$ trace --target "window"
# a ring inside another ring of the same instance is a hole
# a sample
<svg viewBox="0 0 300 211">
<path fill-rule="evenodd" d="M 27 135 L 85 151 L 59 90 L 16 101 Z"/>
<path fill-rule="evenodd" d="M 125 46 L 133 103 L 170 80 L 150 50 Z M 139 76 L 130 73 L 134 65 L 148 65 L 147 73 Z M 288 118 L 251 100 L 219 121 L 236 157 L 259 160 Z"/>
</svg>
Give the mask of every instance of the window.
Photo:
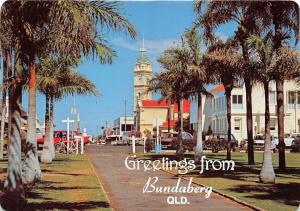
<svg viewBox="0 0 300 211">
<path fill-rule="evenodd" d="M 241 120 L 239 119 L 235 119 L 234 122 L 234 130 L 235 130 L 239 131 L 241 128 Z"/>
<path fill-rule="evenodd" d="M 234 95 L 232 96 L 232 100 L 233 108 L 236 109 L 240 109 L 242 108 L 243 100 L 243 95 Z"/>
<path fill-rule="evenodd" d="M 269 101 L 270 105 L 276 105 L 276 92 L 274 91 L 270 91 L 269 94 Z"/>
<path fill-rule="evenodd" d="M 296 93 L 292 91 L 289 91 L 288 94 L 288 104 L 290 105 L 294 105 L 296 102 L 296 96 L 295 95 Z"/>
<path fill-rule="evenodd" d="M 122 124 L 121 127 L 121 131 L 130 131 L 132 130 L 133 125 L 129 124 L 126 124 L 126 130 L 125 129 L 125 124 Z"/>
<path fill-rule="evenodd" d="M 300 91 L 297 91 L 297 107 L 299 110 L 300 106 Z"/>
<path fill-rule="evenodd" d="M 270 130 L 276 130 L 276 119 L 270 119 Z"/>
</svg>

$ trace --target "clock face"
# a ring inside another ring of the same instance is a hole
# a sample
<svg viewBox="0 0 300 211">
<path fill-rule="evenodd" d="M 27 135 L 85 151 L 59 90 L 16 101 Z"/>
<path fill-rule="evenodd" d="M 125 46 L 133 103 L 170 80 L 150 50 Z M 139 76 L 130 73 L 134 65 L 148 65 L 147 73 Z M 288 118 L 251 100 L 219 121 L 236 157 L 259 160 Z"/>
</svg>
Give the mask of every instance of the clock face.
<svg viewBox="0 0 300 211">
<path fill-rule="evenodd" d="M 142 78 L 143 80 L 142 76 L 138 76 L 138 81 L 141 82 L 142 82 Z"/>
</svg>

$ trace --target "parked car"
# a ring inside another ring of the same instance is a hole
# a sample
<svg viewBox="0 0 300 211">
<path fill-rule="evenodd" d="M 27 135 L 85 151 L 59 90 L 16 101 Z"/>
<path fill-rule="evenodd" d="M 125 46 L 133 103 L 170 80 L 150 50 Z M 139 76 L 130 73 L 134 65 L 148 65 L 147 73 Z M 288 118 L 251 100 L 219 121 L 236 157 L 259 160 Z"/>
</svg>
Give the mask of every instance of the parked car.
<svg viewBox="0 0 300 211">
<path fill-rule="evenodd" d="M 121 145 L 122 141 L 121 143 L 121 137 L 117 135 L 110 135 L 106 137 L 105 140 L 106 143 L 110 143 L 112 145 Z"/>
<path fill-rule="evenodd" d="M 103 139 L 102 139 L 98 142 L 102 145 L 105 145 L 106 143 L 107 142 Z"/>
<path fill-rule="evenodd" d="M 293 141 L 291 145 L 291 152 L 300 152 L 300 137 L 298 137 L 300 136 L 296 137 Z"/>
<path fill-rule="evenodd" d="M 144 141 L 143 141 L 141 132 L 139 131 L 131 130 L 133 131 L 129 131 L 128 134 L 128 139 L 129 137 L 128 142 L 129 145 L 133 144 L 132 143 L 132 139 L 134 135 L 135 138 L 135 144 L 138 145 L 143 145 L 144 143 Z"/>
<path fill-rule="evenodd" d="M 65 130 L 57 130 L 53 132 L 53 140 L 55 145 L 57 144 L 61 141 L 67 141 L 67 131 Z M 44 136 L 40 138 L 37 138 L 37 144 L 38 150 L 41 150 L 43 148 L 44 140 L 45 137 Z M 89 142 L 90 137 L 88 136 L 84 136 L 83 139 L 84 140 L 84 144 L 90 143 Z M 69 132 L 70 139 L 71 141 L 72 131 Z M 74 131 L 73 133 L 75 134 L 76 132 Z"/>
<path fill-rule="evenodd" d="M 162 149 L 177 149 L 179 143 L 177 138 L 178 134 L 176 133 L 171 133 L 166 135 L 168 136 L 164 138 L 161 138 L 161 141 Z M 191 151 L 194 149 L 196 142 L 193 136 L 189 133 L 184 131 L 184 132 L 181 133 L 182 137 L 184 151 L 189 150 L 187 151 Z"/>
<path fill-rule="evenodd" d="M 292 133 L 290 134 L 285 134 L 285 138 L 284 139 L 285 145 L 287 148 L 291 148 L 292 144 L 292 142 L 296 139 L 294 138 L 300 137 L 300 133 Z"/>
<path fill-rule="evenodd" d="M 125 145 L 126 143 L 128 146 L 130 141 L 129 132 L 123 132 L 122 139 Z"/>
<path fill-rule="evenodd" d="M 264 150 L 265 139 L 265 135 L 263 134 L 257 134 L 254 138 L 254 149 L 257 150 Z M 271 136 L 271 150 L 276 151 L 276 147 L 278 144 L 278 138 L 277 138 L 272 135 Z"/>
</svg>

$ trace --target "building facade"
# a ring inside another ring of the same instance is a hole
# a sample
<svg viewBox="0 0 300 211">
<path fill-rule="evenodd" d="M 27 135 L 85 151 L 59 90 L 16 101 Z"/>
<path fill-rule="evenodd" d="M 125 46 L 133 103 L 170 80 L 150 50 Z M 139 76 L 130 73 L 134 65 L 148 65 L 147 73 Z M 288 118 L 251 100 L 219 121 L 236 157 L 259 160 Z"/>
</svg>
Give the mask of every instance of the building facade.
<svg viewBox="0 0 300 211">
<path fill-rule="evenodd" d="M 176 123 L 178 120 L 178 108 L 177 104 L 172 104 L 168 102 L 155 100 L 139 100 L 137 111 L 137 121 L 138 129 L 142 134 L 143 137 L 145 137 L 145 131 L 150 131 L 154 136 L 156 129 L 156 120 L 158 120 L 159 128 L 162 132 L 174 132 Z M 190 112 L 190 101 L 184 99 L 183 106 L 183 118 L 189 120 Z"/>
<path fill-rule="evenodd" d="M 123 132 L 127 131 L 128 132 L 134 130 L 134 118 L 132 117 L 120 117 L 115 120 L 114 121 L 114 134 L 117 135 L 123 136 Z"/>
<path fill-rule="evenodd" d="M 148 92 L 149 86 L 149 82 L 152 78 L 152 68 L 151 63 L 147 55 L 147 52 L 144 46 L 140 49 L 140 54 L 135 64 L 134 69 L 134 106 L 133 110 L 136 111 L 136 108 L 138 100 L 151 100 L 152 98 L 152 92 Z"/>
<path fill-rule="evenodd" d="M 204 98 L 203 103 L 203 130 L 207 132 L 209 128 L 216 133 L 226 133 L 228 128 L 227 123 L 226 100 L 224 93 L 224 87 L 221 85 L 214 87 L 211 91 L 215 97 L 211 98 Z M 300 132 L 300 87 L 293 81 L 285 81 L 284 86 L 284 108 L 285 116 L 284 125 L 285 133 L 291 133 Z M 240 141 L 247 138 L 246 115 L 246 95 L 245 86 L 242 84 L 241 86 L 237 87 L 232 90 L 232 115 L 231 119 L 232 129 L 232 134 Z M 252 94 L 253 131 L 254 135 L 261 133 L 264 133 L 265 102 L 264 97 L 264 91 L 263 86 L 258 84 L 253 87 Z M 275 83 L 270 83 L 269 91 L 270 113 L 270 130 L 272 135 L 277 136 L 278 127 L 277 116 L 276 93 L 276 87 Z"/>
</svg>

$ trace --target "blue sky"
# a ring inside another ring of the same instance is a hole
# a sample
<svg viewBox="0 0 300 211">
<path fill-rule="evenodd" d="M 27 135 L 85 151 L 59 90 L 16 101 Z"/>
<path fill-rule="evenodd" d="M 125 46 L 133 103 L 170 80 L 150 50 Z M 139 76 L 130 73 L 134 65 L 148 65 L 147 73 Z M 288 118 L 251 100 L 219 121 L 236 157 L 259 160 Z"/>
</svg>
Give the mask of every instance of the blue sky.
<svg viewBox="0 0 300 211">
<path fill-rule="evenodd" d="M 99 129 L 107 121 L 111 127 L 115 118 L 124 115 L 124 101 L 127 100 L 127 115 L 132 115 L 133 105 L 133 68 L 141 46 L 143 33 L 145 40 L 145 45 L 152 63 L 153 71 L 159 71 L 160 67 L 156 59 L 165 49 L 173 45 L 179 40 L 181 35 L 186 29 L 192 25 L 195 17 L 191 1 L 179 2 L 173 2 L 169 1 L 163 2 L 155 2 L 121 2 L 127 17 L 136 28 L 138 35 L 135 40 L 121 33 L 115 33 L 109 32 L 106 34 L 109 44 L 116 50 L 118 55 L 114 60 L 113 65 L 100 65 L 98 61 L 87 60 L 83 60 L 82 64 L 78 67 L 78 71 L 94 82 L 97 88 L 102 95 L 100 97 L 88 96 L 76 96 L 75 99 L 77 109 L 80 113 L 82 129 L 86 127 L 89 134 L 99 134 Z M 57 102 L 55 108 L 55 119 L 56 129 L 65 129 L 67 126 L 60 121 L 71 115 L 70 111 L 73 103 L 73 97 L 67 97 L 61 101 Z M 45 100 L 43 95 L 37 95 L 37 111 L 38 117 L 43 123 L 44 119 Z M 219 29 L 217 33 L 220 37 L 225 38 L 232 33 L 232 24 L 227 24 Z M 24 106 L 27 107 L 27 96 L 24 96 Z"/>
</svg>

